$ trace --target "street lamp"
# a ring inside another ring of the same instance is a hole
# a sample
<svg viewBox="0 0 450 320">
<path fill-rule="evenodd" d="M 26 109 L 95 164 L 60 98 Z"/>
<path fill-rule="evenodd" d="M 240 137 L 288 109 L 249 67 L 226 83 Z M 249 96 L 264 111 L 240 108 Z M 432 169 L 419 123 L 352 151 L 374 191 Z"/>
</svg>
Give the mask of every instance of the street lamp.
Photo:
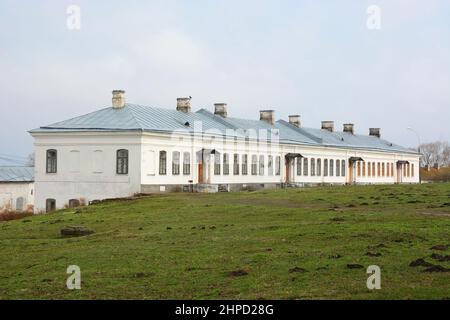
<svg viewBox="0 0 450 320">
<path fill-rule="evenodd" d="M 420 149 L 421 143 L 420 135 L 419 134 L 416 130 L 411 127 L 407 127 L 407 130 L 412 131 L 417 136 L 418 144 L 418 151 L 419 155 L 421 153 Z M 420 165 L 420 160 L 419 162 L 419 181 L 421 184 L 421 180 Z"/>
</svg>

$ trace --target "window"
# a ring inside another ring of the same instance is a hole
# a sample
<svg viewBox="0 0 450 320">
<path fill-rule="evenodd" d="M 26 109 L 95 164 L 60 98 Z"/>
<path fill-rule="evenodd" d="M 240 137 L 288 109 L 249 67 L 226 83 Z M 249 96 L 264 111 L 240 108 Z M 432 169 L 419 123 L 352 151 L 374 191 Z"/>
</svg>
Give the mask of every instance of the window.
<svg viewBox="0 0 450 320">
<path fill-rule="evenodd" d="M 16 211 L 23 211 L 24 209 L 24 198 L 22 197 L 18 197 L 16 200 Z"/>
<path fill-rule="evenodd" d="M 324 159 L 324 176 L 328 176 L 328 172 L 329 168 L 328 163 L 329 165 L 329 161 L 328 159 Z"/>
<path fill-rule="evenodd" d="M 390 165 L 388 162 L 386 165 L 386 176 L 389 177 L 390 177 Z"/>
<path fill-rule="evenodd" d="M 242 175 L 247 175 L 248 173 L 248 156 L 249 155 L 245 154 L 243 155 L 242 156 Z"/>
<path fill-rule="evenodd" d="M 394 165 L 395 164 L 391 163 L 391 176 L 394 177 Z"/>
<path fill-rule="evenodd" d="M 269 155 L 268 158 L 268 174 L 269 176 L 273 176 L 273 156 Z"/>
<path fill-rule="evenodd" d="M 128 154 L 128 150 L 122 149 L 121 150 L 117 150 L 116 170 L 116 173 L 119 174 L 128 174 L 128 159 L 129 161 Z"/>
<path fill-rule="evenodd" d="M 385 164 L 383 161 L 382 166 L 382 176 L 385 177 Z"/>
<path fill-rule="evenodd" d="M 47 150 L 46 161 L 46 173 L 57 173 L 57 151 L 53 149 L 49 150 Z"/>
<path fill-rule="evenodd" d="M 75 208 L 80 206 L 80 201 L 77 199 L 72 199 L 70 200 L 69 201 L 69 208 Z"/>
<path fill-rule="evenodd" d="M 315 176 L 316 174 L 316 163 L 315 158 L 311 158 L 310 163 L 310 168 L 311 176 Z"/>
<path fill-rule="evenodd" d="M 264 155 L 260 155 L 259 158 L 259 175 L 263 176 L 265 173 L 264 174 L 265 166 L 265 162 Z"/>
<path fill-rule="evenodd" d="M 340 171 L 341 171 L 341 167 L 340 160 L 336 160 L 336 176 L 339 176 L 337 177 L 341 176 Z"/>
<path fill-rule="evenodd" d="M 220 169 L 221 163 L 220 155 L 219 153 L 215 153 L 214 156 L 214 175 L 220 175 L 221 173 L 221 167 Z"/>
<path fill-rule="evenodd" d="M 372 162 L 372 176 L 375 177 L 376 177 L 376 163 L 374 162 Z"/>
<path fill-rule="evenodd" d="M 101 150 L 95 150 L 93 153 L 93 172 L 96 173 L 102 173 L 103 171 L 103 151 Z"/>
<path fill-rule="evenodd" d="M 411 177 L 414 177 L 415 174 L 414 169 L 414 164 L 411 164 Z"/>
<path fill-rule="evenodd" d="M 302 175 L 302 158 L 298 157 L 297 160 L 297 175 L 300 176 Z"/>
<path fill-rule="evenodd" d="M 367 174 L 369 178 L 371 175 L 371 162 L 368 162 L 367 167 Z"/>
<path fill-rule="evenodd" d="M 172 154 L 172 175 L 179 175 L 180 173 L 180 152 L 176 151 L 173 151 Z"/>
<path fill-rule="evenodd" d="M 304 176 L 308 176 L 308 161 L 309 163 L 308 158 L 304 158 L 303 161 L 303 174 Z"/>
<path fill-rule="evenodd" d="M 317 176 L 321 176 L 322 175 L 321 160 L 322 159 L 317 159 L 316 170 Z"/>
<path fill-rule="evenodd" d="M 362 162 L 358 161 L 357 166 L 357 176 L 360 177 L 361 175 L 361 163 Z"/>
<path fill-rule="evenodd" d="M 46 199 L 46 212 L 50 212 L 56 210 L 56 200 L 54 199 Z"/>
<path fill-rule="evenodd" d="M 225 175 L 229 175 L 229 155 L 228 153 L 224 153 L 223 156 L 223 174 Z"/>
<path fill-rule="evenodd" d="M 257 155 L 252 155 L 251 173 L 253 175 L 257 175 Z"/>
<path fill-rule="evenodd" d="M 239 154 L 234 154 L 233 167 L 233 174 L 235 175 L 239 175 Z"/>
<path fill-rule="evenodd" d="M 365 177 L 366 175 L 366 162 L 363 161 L 362 164 L 362 176 Z"/>
<path fill-rule="evenodd" d="M 341 160 L 341 176 L 344 177 L 346 176 L 346 164 L 345 160 Z"/>
<path fill-rule="evenodd" d="M 166 175 L 167 173 L 167 155 L 166 151 L 160 151 L 159 156 L 159 175 Z"/>
<path fill-rule="evenodd" d="M 279 176 L 280 175 L 281 161 L 281 157 L 279 156 L 276 157 L 275 168 L 275 175 Z"/>
<path fill-rule="evenodd" d="M 190 175 L 190 153 L 188 152 L 184 152 L 183 155 L 183 175 Z"/>
<path fill-rule="evenodd" d="M 330 159 L 330 164 L 329 162 L 330 170 L 330 174 L 328 175 L 333 176 L 334 176 L 334 160 L 332 159 Z"/>
<path fill-rule="evenodd" d="M 377 164 L 377 176 L 380 177 L 381 175 L 381 165 L 379 161 Z"/>
</svg>

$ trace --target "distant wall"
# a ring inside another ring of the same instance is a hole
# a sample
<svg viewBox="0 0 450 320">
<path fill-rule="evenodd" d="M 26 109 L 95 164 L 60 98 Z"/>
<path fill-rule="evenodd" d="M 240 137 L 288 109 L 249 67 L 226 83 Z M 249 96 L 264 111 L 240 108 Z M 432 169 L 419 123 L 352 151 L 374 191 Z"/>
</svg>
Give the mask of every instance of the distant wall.
<svg viewBox="0 0 450 320">
<path fill-rule="evenodd" d="M 34 187 L 33 183 L 17 183 L 13 182 L 3 183 L 0 182 L 0 212 L 9 211 L 32 211 L 34 202 Z M 20 205 L 22 202 L 22 208 L 18 208 L 17 205 Z M 18 201 L 19 198 L 22 198 L 23 200 Z"/>
</svg>

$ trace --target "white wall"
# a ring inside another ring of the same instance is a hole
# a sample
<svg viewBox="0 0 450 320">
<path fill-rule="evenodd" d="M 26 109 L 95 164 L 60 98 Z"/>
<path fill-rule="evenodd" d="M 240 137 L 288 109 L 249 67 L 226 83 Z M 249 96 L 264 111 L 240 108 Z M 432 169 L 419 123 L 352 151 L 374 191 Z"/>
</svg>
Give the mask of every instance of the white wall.
<svg viewBox="0 0 450 320">
<path fill-rule="evenodd" d="M 67 206 L 70 199 L 81 199 L 87 203 L 94 200 L 132 195 L 140 191 L 141 145 L 140 137 L 134 133 L 101 133 L 51 134 L 35 133 L 35 189 L 35 212 L 41 212 L 46 210 L 46 198 L 56 199 L 56 205 L 58 209 Z M 129 153 L 129 173 L 125 175 L 116 174 L 116 152 L 120 149 L 127 149 Z M 58 151 L 57 168 L 57 174 L 46 173 L 46 153 L 47 149 L 54 149 Z"/>
<path fill-rule="evenodd" d="M 8 183 L 0 183 L 0 212 L 7 210 L 20 210 L 16 207 L 18 198 L 21 197 L 23 198 L 23 211 L 32 210 L 34 202 L 34 187 L 33 183 L 6 182 Z"/>
</svg>

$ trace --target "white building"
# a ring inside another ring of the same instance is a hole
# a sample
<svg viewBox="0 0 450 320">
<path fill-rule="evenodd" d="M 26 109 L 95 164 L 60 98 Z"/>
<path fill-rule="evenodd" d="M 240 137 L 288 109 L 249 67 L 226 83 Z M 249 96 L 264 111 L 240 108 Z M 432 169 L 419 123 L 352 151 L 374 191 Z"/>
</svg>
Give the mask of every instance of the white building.
<svg viewBox="0 0 450 320">
<path fill-rule="evenodd" d="M 2 166 L 1 166 L 0 169 L 0 213 L 8 211 L 17 211 L 21 212 L 25 211 L 29 212 L 33 212 L 34 196 L 34 167 Z"/>
<path fill-rule="evenodd" d="M 369 135 L 355 135 L 353 124 L 346 124 L 343 131 L 336 131 L 332 121 L 323 121 L 321 129 L 302 128 L 299 116 L 290 116 L 288 121 L 275 121 L 273 110 L 260 111 L 260 120 L 250 120 L 227 117 L 227 104 L 215 104 L 214 113 L 204 109 L 192 112 L 190 98 L 178 98 L 176 109 L 165 109 L 125 103 L 125 92 L 117 89 L 113 93 L 112 106 L 95 112 L 30 131 L 35 140 L 35 212 L 41 212 L 102 199 L 128 196 L 139 193 L 179 191 L 231 191 L 249 188 L 296 186 L 319 184 L 374 184 L 419 183 L 419 154 L 380 138 L 380 129 L 372 128 Z"/>
</svg>

